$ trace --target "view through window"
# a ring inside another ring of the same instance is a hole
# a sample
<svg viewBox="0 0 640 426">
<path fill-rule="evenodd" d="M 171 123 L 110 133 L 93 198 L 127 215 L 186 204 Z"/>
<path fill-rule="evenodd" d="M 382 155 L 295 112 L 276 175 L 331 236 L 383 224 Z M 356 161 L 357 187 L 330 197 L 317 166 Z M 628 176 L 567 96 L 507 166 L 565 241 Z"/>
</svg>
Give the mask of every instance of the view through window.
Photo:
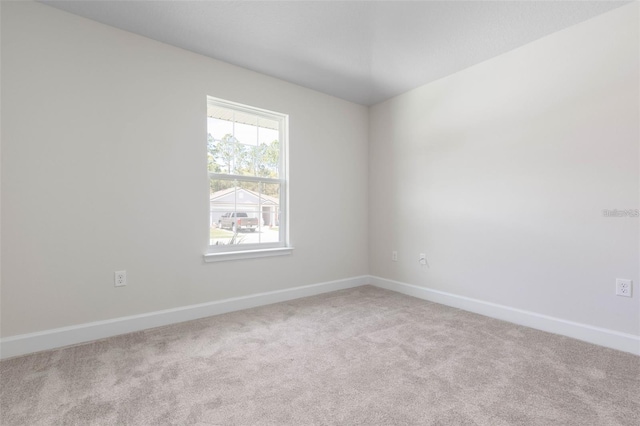
<svg viewBox="0 0 640 426">
<path fill-rule="evenodd" d="M 210 190 L 210 251 L 229 251 L 259 248 L 284 247 L 286 242 L 286 179 L 285 156 L 287 116 L 285 115 L 208 97 L 207 120 L 208 137 L 207 141 Z"/>
</svg>

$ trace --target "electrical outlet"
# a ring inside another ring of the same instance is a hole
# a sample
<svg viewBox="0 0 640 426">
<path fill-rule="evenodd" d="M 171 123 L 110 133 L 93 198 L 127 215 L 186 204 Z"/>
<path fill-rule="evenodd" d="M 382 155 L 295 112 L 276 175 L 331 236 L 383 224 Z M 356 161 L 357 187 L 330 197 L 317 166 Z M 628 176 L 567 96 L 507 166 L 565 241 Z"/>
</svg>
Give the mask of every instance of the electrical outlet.
<svg viewBox="0 0 640 426">
<path fill-rule="evenodd" d="M 127 282 L 126 271 L 115 271 L 114 276 L 114 285 L 117 287 L 122 286 L 126 286 Z"/>
<path fill-rule="evenodd" d="M 392 261 L 398 261 L 398 252 L 396 251 L 392 251 Z"/>
<path fill-rule="evenodd" d="M 632 297 L 632 280 L 628 279 L 616 279 L 616 295 L 626 297 Z"/>
<path fill-rule="evenodd" d="M 426 265 L 427 263 L 426 258 L 426 254 L 424 253 L 420 253 L 419 256 L 419 263 L 422 265 Z"/>
</svg>

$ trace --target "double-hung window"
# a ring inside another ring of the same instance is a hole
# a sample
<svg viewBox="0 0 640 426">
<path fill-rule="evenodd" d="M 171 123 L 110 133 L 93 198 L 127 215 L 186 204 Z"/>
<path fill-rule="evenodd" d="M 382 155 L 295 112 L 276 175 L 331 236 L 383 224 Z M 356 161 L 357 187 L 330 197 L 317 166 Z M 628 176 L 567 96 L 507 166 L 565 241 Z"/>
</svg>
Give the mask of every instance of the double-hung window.
<svg viewBox="0 0 640 426">
<path fill-rule="evenodd" d="M 289 254 L 287 216 L 287 135 L 288 116 L 207 96 L 207 142 L 210 195 L 209 234 L 209 249 L 205 259 L 211 261 L 283 254 Z"/>
</svg>

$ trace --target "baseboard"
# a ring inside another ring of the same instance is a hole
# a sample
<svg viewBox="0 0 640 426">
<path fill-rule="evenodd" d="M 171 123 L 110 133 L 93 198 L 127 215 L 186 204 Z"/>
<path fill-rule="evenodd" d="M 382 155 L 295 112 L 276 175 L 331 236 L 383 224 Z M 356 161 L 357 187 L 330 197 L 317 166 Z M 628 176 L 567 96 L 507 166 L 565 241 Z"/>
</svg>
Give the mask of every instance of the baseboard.
<svg viewBox="0 0 640 426">
<path fill-rule="evenodd" d="M 620 332 L 565 320 L 532 312 L 470 298 L 427 288 L 408 284 L 379 277 L 371 276 L 368 282 L 372 285 L 411 296 L 449 306 L 536 329 L 573 338 L 609 348 L 640 355 L 640 336 Z"/>
<path fill-rule="evenodd" d="M 540 330 L 570 337 L 598 345 L 640 355 L 640 336 L 618 332 L 536 313 L 431 289 L 373 276 L 359 276 L 345 279 L 286 289 L 154 312 L 54 329 L 0 339 L 0 359 L 8 358 L 51 349 L 88 342 L 104 338 L 226 313 L 320 294 L 369 284 L 411 296 Z"/>
<path fill-rule="evenodd" d="M 364 285 L 369 283 L 369 276 L 359 276 L 345 279 L 239 297 L 142 314 L 54 329 L 33 333 L 14 336 L 0 339 L 0 359 L 13 357 L 41 351 L 63 347 L 157 327 L 226 313 L 276 303 Z"/>
</svg>

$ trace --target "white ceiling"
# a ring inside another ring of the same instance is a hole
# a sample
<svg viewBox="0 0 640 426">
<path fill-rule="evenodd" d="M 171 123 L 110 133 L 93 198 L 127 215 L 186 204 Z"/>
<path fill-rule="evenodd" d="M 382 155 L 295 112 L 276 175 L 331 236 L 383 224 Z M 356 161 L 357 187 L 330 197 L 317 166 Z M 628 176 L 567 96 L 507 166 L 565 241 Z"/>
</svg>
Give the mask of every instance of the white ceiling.
<svg viewBox="0 0 640 426">
<path fill-rule="evenodd" d="M 629 1 L 290 1 L 101 1 L 95 0 L 73 1 L 43 1 L 48 5 L 153 39 L 263 73 L 364 105 L 370 105 L 450 74 L 622 5 Z"/>
</svg>

